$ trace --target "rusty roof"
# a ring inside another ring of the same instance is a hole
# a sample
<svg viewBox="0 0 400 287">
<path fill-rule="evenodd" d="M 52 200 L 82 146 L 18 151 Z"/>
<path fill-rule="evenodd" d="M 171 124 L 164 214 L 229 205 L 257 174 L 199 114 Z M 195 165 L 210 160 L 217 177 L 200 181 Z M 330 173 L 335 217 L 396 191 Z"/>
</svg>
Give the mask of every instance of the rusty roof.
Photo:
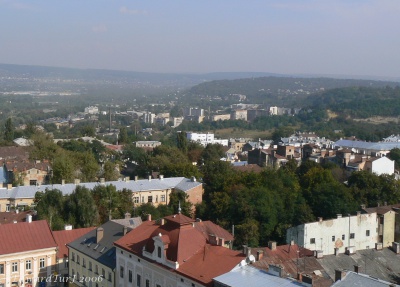
<svg viewBox="0 0 400 287">
<path fill-rule="evenodd" d="M 8 254 L 20 252 L 30 251 L 38 249 L 52 248 L 56 248 L 57 244 L 55 241 L 49 226 L 46 220 L 39 220 L 41 221 L 23 222 L 14 224 L 10 224 L 0 225 L 0 254 Z"/>
<path fill-rule="evenodd" d="M 14 223 L 14 221 L 20 222 L 24 222 L 26 221 L 26 217 L 27 215 L 36 216 L 36 212 L 31 210 L 27 211 L 20 211 L 17 213 L 16 211 L 4 212 L 0 212 L 0 225 L 3 224 L 7 224 Z"/>
</svg>

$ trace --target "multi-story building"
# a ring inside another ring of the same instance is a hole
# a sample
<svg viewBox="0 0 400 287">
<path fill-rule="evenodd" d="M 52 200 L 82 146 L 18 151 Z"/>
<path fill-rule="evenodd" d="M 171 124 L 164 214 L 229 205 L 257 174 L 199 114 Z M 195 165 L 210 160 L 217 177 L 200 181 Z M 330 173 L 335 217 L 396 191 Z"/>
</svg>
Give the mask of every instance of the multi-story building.
<svg viewBox="0 0 400 287">
<path fill-rule="evenodd" d="M 213 133 L 203 133 L 187 132 L 187 139 L 190 141 L 198 142 L 204 146 L 206 146 L 209 144 L 220 144 L 224 146 L 228 146 L 228 139 L 215 139 Z"/>
<path fill-rule="evenodd" d="M 94 106 L 88 106 L 90 107 L 86 107 L 84 111 L 85 114 L 99 114 L 99 110 L 98 107 Z"/>
<path fill-rule="evenodd" d="M 230 117 L 231 120 L 242 120 L 247 121 L 247 110 L 235 110 L 231 112 Z"/>
<path fill-rule="evenodd" d="M 204 109 L 199 108 L 195 108 L 189 107 L 191 108 L 184 108 L 183 111 L 185 117 L 188 116 L 204 117 Z"/>
<path fill-rule="evenodd" d="M 153 124 L 155 120 L 156 116 L 156 115 L 150 112 L 147 112 L 143 114 L 143 121 L 144 123 Z"/>
<path fill-rule="evenodd" d="M 38 286 L 38 282 L 50 277 L 55 271 L 57 244 L 54 239 L 49 226 L 45 220 L 36 221 L 32 221 L 30 216 L 27 221 L 14 224 L 10 224 L 0 225 L 0 286 L 8 287 L 25 286 Z"/>
<path fill-rule="evenodd" d="M 115 286 L 115 282 L 116 250 L 113 243 L 128 233 L 132 228 L 113 221 L 108 221 L 99 227 L 89 232 L 68 244 L 69 270 L 69 276 L 77 279 L 73 281 L 74 286 L 90 286 L 113 287 Z"/>
<path fill-rule="evenodd" d="M 80 237 L 86 234 L 96 228 L 93 227 L 73 229 L 71 225 L 66 225 L 64 230 L 57 231 L 53 231 L 53 236 L 56 242 L 58 247 L 56 261 L 56 267 L 55 269 L 56 273 L 60 275 L 60 277 L 67 278 L 69 277 L 69 273 L 68 266 L 69 262 L 68 257 L 68 250 L 67 245 L 75 240 Z"/>
<path fill-rule="evenodd" d="M 302 247 L 315 251 L 320 251 L 322 255 L 326 255 L 337 254 L 346 252 L 351 253 L 361 249 L 375 248 L 375 244 L 379 242 L 377 219 L 376 212 L 364 214 L 359 212 L 354 216 L 349 216 L 343 217 L 339 213 L 336 219 L 324 220 L 321 218 L 316 222 L 302 224 L 288 229 L 286 236 L 286 242 L 289 243 L 293 240 L 297 244 Z"/>
<path fill-rule="evenodd" d="M 194 177 L 189 179 L 182 177 L 164 178 L 161 174 L 158 179 L 152 179 L 149 175 L 149 179 L 138 179 L 136 176 L 134 181 L 127 178 L 123 180 L 106 182 L 103 178 L 98 182 L 79 183 L 78 179 L 75 183 L 65 183 L 48 185 L 32 186 L 23 186 L 13 187 L 10 185 L 6 188 L 0 188 L 0 211 L 7 211 L 19 206 L 33 206 L 36 192 L 44 192 L 48 189 L 57 189 L 61 191 L 63 195 L 70 195 L 78 185 L 83 186 L 91 190 L 98 185 L 111 185 L 115 186 L 117 191 L 128 190 L 132 191 L 133 200 L 135 205 L 150 203 L 156 206 L 160 204 L 168 204 L 169 200 L 170 194 L 177 191 L 185 192 L 188 196 L 188 201 L 195 205 L 202 202 L 202 196 L 204 191 L 202 183 L 197 181 Z"/>
<path fill-rule="evenodd" d="M 231 270 L 247 258 L 243 254 L 225 247 L 233 238 L 227 231 L 212 223 L 198 222 L 179 213 L 157 221 L 147 221 L 114 243 L 116 247 L 116 287 L 140 287 L 144 286 L 165 287 L 184 287 L 213 286 L 212 279 Z"/>
<path fill-rule="evenodd" d="M 136 147 L 145 148 L 143 147 L 148 148 L 154 148 L 161 145 L 161 142 L 159 141 L 139 141 L 135 142 L 135 144 Z"/>
<path fill-rule="evenodd" d="M 217 121 L 221 120 L 222 121 L 226 120 L 230 120 L 231 115 L 229 114 L 222 114 L 220 115 L 216 115 L 212 116 L 212 121 Z"/>
</svg>

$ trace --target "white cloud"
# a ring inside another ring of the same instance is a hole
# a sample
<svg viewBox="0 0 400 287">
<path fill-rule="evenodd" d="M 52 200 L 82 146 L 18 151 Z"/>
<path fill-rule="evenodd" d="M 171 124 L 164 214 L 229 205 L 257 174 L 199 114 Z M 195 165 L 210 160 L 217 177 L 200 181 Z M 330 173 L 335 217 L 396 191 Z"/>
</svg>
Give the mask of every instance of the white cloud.
<svg viewBox="0 0 400 287">
<path fill-rule="evenodd" d="M 103 24 L 99 24 L 101 25 L 97 25 L 92 27 L 92 31 L 96 33 L 103 33 L 108 31 L 107 27 Z"/>
<path fill-rule="evenodd" d="M 121 14 L 136 15 L 147 15 L 147 11 L 144 10 L 130 9 L 124 6 L 120 8 L 120 12 Z"/>
</svg>

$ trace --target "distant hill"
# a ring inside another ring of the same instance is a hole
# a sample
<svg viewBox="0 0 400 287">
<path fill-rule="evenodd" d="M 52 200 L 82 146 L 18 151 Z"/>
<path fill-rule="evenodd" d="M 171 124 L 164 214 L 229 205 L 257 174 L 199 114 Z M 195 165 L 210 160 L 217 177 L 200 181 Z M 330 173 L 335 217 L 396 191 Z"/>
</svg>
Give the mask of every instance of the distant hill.
<svg viewBox="0 0 400 287">
<path fill-rule="evenodd" d="M 310 96 L 316 94 L 320 94 L 331 89 L 347 87 L 394 87 L 400 84 L 396 82 L 368 80 L 350 79 L 315 78 L 279 77 L 273 76 L 268 77 L 250 78 L 244 79 L 211 81 L 199 84 L 187 90 L 186 94 L 185 101 L 199 101 L 199 98 L 205 99 L 218 98 L 229 100 L 229 97 L 236 94 L 241 94 L 246 96 L 246 102 L 251 103 L 292 107 L 304 106 L 305 100 Z M 306 101 L 310 104 L 314 103 L 311 101 Z"/>
</svg>

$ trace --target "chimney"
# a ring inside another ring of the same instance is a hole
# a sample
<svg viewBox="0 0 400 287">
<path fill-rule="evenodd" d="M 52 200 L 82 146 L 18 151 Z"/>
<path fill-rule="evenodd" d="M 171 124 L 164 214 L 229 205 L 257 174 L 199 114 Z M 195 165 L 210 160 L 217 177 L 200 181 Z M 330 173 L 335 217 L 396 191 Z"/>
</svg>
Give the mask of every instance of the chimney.
<svg viewBox="0 0 400 287">
<path fill-rule="evenodd" d="M 381 243 L 375 243 L 375 249 L 378 250 L 382 250 L 383 248 L 383 244 Z"/>
<path fill-rule="evenodd" d="M 364 205 L 363 203 L 361 206 L 361 209 L 365 209 L 366 207 L 365 203 Z"/>
<path fill-rule="evenodd" d="M 196 182 L 196 177 L 192 176 L 191 179 L 192 182 Z"/>
<path fill-rule="evenodd" d="M 72 225 L 67 224 L 65 225 L 64 226 L 64 230 L 72 230 L 72 228 L 73 230 Z"/>
<path fill-rule="evenodd" d="M 26 222 L 31 223 L 32 221 L 32 215 L 28 214 L 26 216 Z"/>
<path fill-rule="evenodd" d="M 16 214 L 19 214 L 19 210 L 18 207 L 15 211 Z"/>
<path fill-rule="evenodd" d="M 151 181 L 152 178 L 150 174 L 148 177 L 148 181 Z"/>
<path fill-rule="evenodd" d="M 100 178 L 100 183 L 103 184 L 105 183 L 105 178 Z"/>
<path fill-rule="evenodd" d="M 293 240 L 291 240 L 290 243 L 291 246 L 295 245 L 295 241 Z"/>
<path fill-rule="evenodd" d="M 63 178 L 61 181 L 61 185 L 65 185 L 65 180 Z"/>
<path fill-rule="evenodd" d="M 74 184 L 76 185 L 80 184 L 80 179 L 74 179 Z"/>
<path fill-rule="evenodd" d="M 312 276 L 306 274 L 302 275 L 301 283 L 302 281 L 302 283 L 306 283 L 306 285 L 304 284 L 302 285 L 309 286 L 313 286 L 313 280 Z"/>
<path fill-rule="evenodd" d="M 224 238 L 219 238 L 218 241 L 218 245 L 220 246 L 224 246 L 225 245 L 225 241 Z"/>
<path fill-rule="evenodd" d="M 131 214 L 128 212 L 126 213 L 125 214 L 125 219 L 130 219 L 131 218 Z"/>
<path fill-rule="evenodd" d="M 162 180 L 164 179 L 164 176 L 163 175 L 159 175 L 159 179 Z"/>
<path fill-rule="evenodd" d="M 299 272 L 297 274 L 297 280 L 300 282 L 302 282 L 302 274 L 303 273 Z"/>
<path fill-rule="evenodd" d="M 399 254 L 400 252 L 400 244 L 397 242 L 392 242 L 392 250 L 397 254 Z"/>
<path fill-rule="evenodd" d="M 256 259 L 256 261 L 260 261 L 263 257 L 263 251 L 261 250 L 257 250 Z"/>
<path fill-rule="evenodd" d="M 247 245 L 242 245 L 243 248 L 242 251 L 244 255 L 247 255 Z"/>
<path fill-rule="evenodd" d="M 337 256 L 339 255 L 339 248 L 335 247 L 337 248 L 334 248 L 334 255 Z"/>
<path fill-rule="evenodd" d="M 337 214 L 337 218 L 342 218 L 342 214 Z"/>
<path fill-rule="evenodd" d="M 246 257 L 250 257 L 248 256 L 252 255 L 251 252 L 251 248 L 249 247 L 247 247 Z"/>
<path fill-rule="evenodd" d="M 335 270 L 335 282 L 340 280 L 344 279 L 344 278 L 346 275 L 346 271 L 342 270 Z"/>
<path fill-rule="evenodd" d="M 152 219 L 152 215 L 151 214 L 147 214 L 147 221 L 151 221 Z"/>
<path fill-rule="evenodd" d="M 126 235 L 128 230 L 127 226 L 124 226 L 123 229 L 123 235 Z"/>
<path fill-rule="evenodd" d="M 135 176 L 134 179 L 135 182 L 139 181 L 138 180 L 138 176 Z"/>
<path fill-rule="evenodd" d="M 275 241 L 269 241 L 268 243 L 268 247 L 272 250 L 276 250 L 277 244 Z"/>
<path fill-rule="evenodd" d="M 8 190 L 12 189 L 12 184 L 7 184 L 7 188 Z"/>
<path fill-rule="evenodd" d="M 160 226 L 164 225 L 165 223 L 165 219 L 163 218 L 161 218 L 160 222 Z"/>
<path fill-rule="evenodd" d="M 354 265 L 354 272 L 358 273 L 361 272 L 361 266 L 357 265 Z"/>
<path fill-rule="evenodd" d="M 129 177 L 125 177 L 125 181 L 128 182 L 130 181 L 130 177 L 128 176 Z"/>
<path fill-rule="evenodd" d="M 361 215 L 361 211 L 357 211 L 357 216 L 360 216 Z"/>
<path fill-rule="evenodd" d="M 283 277 L 283 267 L 279 265 L 277 265 L 269 264 L 268 269 L 268 273 L 275 276 L 282 277 Z"/>
<path fill-rule="evenodd" d="M 323 217 L 318 217 L 318 222 L 322 222 L 323 221 Z"/>
<path fill-rule="evenodd" d="M 96 242 L 97 244 L 102 240 L 104 232 L 104 229 L 101 227 L 100 227 L 96 229 Z"/>
</svg>

